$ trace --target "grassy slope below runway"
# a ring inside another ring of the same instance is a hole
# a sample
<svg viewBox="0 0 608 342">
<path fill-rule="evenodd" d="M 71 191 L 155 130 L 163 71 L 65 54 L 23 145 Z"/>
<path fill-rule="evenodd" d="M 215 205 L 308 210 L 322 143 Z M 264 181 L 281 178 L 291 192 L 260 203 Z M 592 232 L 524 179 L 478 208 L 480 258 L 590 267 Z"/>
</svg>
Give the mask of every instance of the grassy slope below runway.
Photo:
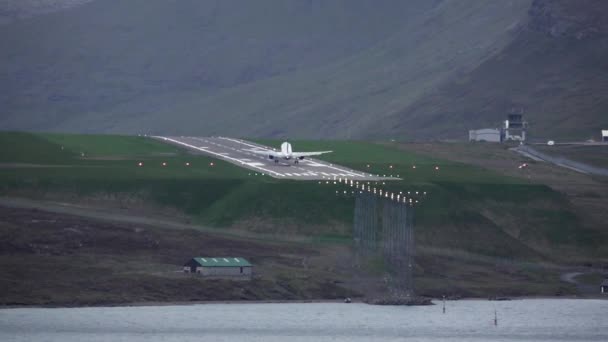
<svg viewBox="0 0 608 342">
<path fill-rule="evenodd" d="M 535 254 L 530 249 L 553 255 L 556 247 L 566 245 L 584 248 L 590 253 L 596 252 L 597 242 L 606 239 L 584 228 L 577 214 L 572 211 L 566 197 L 544 185 L 534 184 L 523 178 L 507 177 L 482 168 L 466 164 L 437 159 L 398 150 L 389 146 L 359 142 L 319 141 L 298 141 L 293 144 L 298 151 L 317 150 L 334 150 L 332 154 L 322 155 L 324 160 L 381 175 L 399 175 L 403 180 L 386 184 L 390 191 L 428 191 L 428 195 L 417 209 L 417 227 L 418 240 L 424 244 L 471 251 L 494 256 L 531 256 Z M 258 142 L 273 146 L 280 142 L 272 140 L 258 140 Z"/>
<path fill-rule="evenodd" d="M 251 172 L 205 156 L 190 154 L 186 151 L 144 137 L 122 136 L 1 133 L 0 143 L 10 147 L 0 155 L 0 163 L 38 163 L 37 167 L 14 165 L 0 169 L 3 193 L 55 198 L 58 193 L 71 196 L 72 200 L 87 198 L 109 198 L 127 209 L 138 203 L 147 203 L 180 210 L 197 223 L 218 227 L 231 227 L 263 233 L 275 233 L 348 240 L 352 222 L 353 198 L 336 197 L 335 190 L 345 190 L 338 185 L 313 182 L 283 181 L 255 175 Z M 375 174 L 398 175 L 404 180 L 373 185 L 392 191 L 428 192 L 417 212 L 417 239 L 424 245 L 443 248 L 464 250 L 485 255 L 514 258 L 525 258 L 562 253 L 564 248 L 593 254 L 605 239 L 582 227 L 576 213 L 572 212 L 566 198 L 543 185 L 530 184 L 524 179 L 505 177 L 478 167 L 408 153 L 386 146 L 363 142 L 327 141 L 298 141 L 293 143 L 297 150 L 334 150 L 333 154 L 323 155 L 325 160 Z M 278 141 L 259 141 L 274 146 Z M 139 161 L 144 163 L 143 167 L 136 166 Z"/>
<path fill-rule="evenodd" d="M 265 234 L 262 239 L 270 239 L 268 233 L 278 233 L 277 237 L 304 235 L 327 242 L 349 242 L 354 199 L 347 197 L 336 197 L 335 191 L 344 189 L 343 185 L 278 180 L 254 175 L 249 171 L 205 156 L 192 155 L 175 147 L 141 137 L 0 133 L 0 143 L 8 147 L 0 155 L 0 194 L 117 207 L 138 214 L 143 206 L 151 217 L 169 207 L 177 219 L 188 218 L 217 228 L 235 234 L 243 230 Z M 587 260 L 593 254 L 606 255 L 599 247 L 606 241 L 605 236 L 586 230 L 566 198 L 545 186 L 532 184 L 523 179 L 504 177 L 478 167 L 421 156 L 383 145 L 361 142 L 295 141 L 296 150 L 334 150 L 327 160 L 376 173 L 399 174 L 404 180 L 387 183 L 385 187 L 392 191 L 427 191 L 428 195 L 416 210 L 417 287 L 421 293 L 439 295 L 446 292 L 474 296 L 492 294 L 553 294 L 564 292 L 554 271 L 528 267 L 528 262 L 543 260 Z M 328 264 L 346 267 L 342 259 L 330 259 Z M 495 270 L 496 260 L 501 260 L 500 268 Z M 136 167 L 139 161 L 144 161 L 144 167 Z"/>
</svg>

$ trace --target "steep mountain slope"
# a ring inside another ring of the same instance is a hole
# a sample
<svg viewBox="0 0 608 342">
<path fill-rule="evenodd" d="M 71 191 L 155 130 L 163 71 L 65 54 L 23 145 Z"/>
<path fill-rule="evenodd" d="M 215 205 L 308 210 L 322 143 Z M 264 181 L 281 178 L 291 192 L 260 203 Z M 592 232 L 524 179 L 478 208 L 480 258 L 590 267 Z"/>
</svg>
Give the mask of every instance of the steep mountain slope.
<svg viewBox="0 0 608 342">
<path fill-rule="evenodd" d="M 377 6 L 373 0 L 339 1 L 299 1 L 267 0 L 251 2 L 186 0 L 175 2 L 160 0 L 109 1 L 98 0 L 71 10 L 21 21 L 0 28 L 0 59 L 4 67 L 0 85 L 0 104 L 9 113 L 3 114 L 3 124 L 9 127 L 42 129 L 58 127 L 89 112 L 98 112 L 102 122 L 107 121 L 106 111 L 120 103 L 132 103 L 135 111 L 119 113 L 120 119 L 127 119 L 132 113 L 146 113 L 159 108 L 148 100 L 163 95 L 165 106 L 177 104 L 183 94 L 195 93 L 198 98 L 220 90 L 308 67 L 322 65 L 347 56 L 371 45 L 398 29 L 409 16 L 416 16 L 418 11 L 432 7 L 433 1 L 408 1 L 388 0 Z M 69 125 L 77 130 L 94 129 L 100 131 L 108 128 Z"/>
<path fill-rule="evenodd" d="M 346 126 L 331 124 L 347 115 L 363 128 L 375 103 L 383 103 L 400 92 L 391 90 L 397 84 L 411 78 L 408 89 L 417 89 L 463 64 L 475 64 L 501 45 L 497 36 L 524 14 L 530 1 L 522 0 L 489 4 L 475 0 L 459 1 L 387 0 L 380 2 L 368 0 L 342 1 L 284 1 L 268 0 L 252 2 L 222 1 L 182 1 L 175 3 L 157 0 L 121 2 L 99 0 L 77 8 L 6 25 L 0 31 L 0 57 L 6 69 L 0 85 L 0 102 L 5 110 L 1 123 L 5 127 L 16 128 L 108 131 L 165 130 L 208 133 L 226 130 L 232 134 L 268 135 L 273 126 L 289 127 L 289 132 L 313 136 L 320 123 L 328 127 L 326 135 Z M 449 57 L 455 47 L 465 52 L 460 59 Z M 291 122 L 306 115 L 309 125 L 305 131 L 301 122 Z M 380 101 L 364 101 L 371 93 L 379 94 Z M 329 124 L 320 120 L 337 111 Z M 482 28 L 490 33 L 475 37 Z M 346 107 L 353 99 L 360 100 Z"/>
<path fill-rule="evenodd" d="M 605 53 L 608 49 L 605 32 L 608 4 L 598 0 L 571 1 L 521 0 L 492 1 L 470 0 L 382 0 L 323 1 L 319 0 L 193 1 L 136 0 L 125 2 L 99 0 L 65 11 L 20 21 L 0 27 L 0 59 L 4 67 L 0 81 L 0 126 L 7 128 L 56 131 L 191 134 L 217 134 L 269 137 L 397 138 L 404 139 L 465 138 L 467 128 L 497 125 L 509 108 L 523 107 L 536 132 L 586 138 L 608 123 L 605 118 L 607 81 Z"/>
<path fill-rule="evenodd" d="M 444 137 L 464 136 L 468 129 L 484 126 L 495 127 L 511 108 L 523 109 L 531 125 L 532 138 L 581 139 L 598 138 L 600 129 L 608 126 L 608 41 L 608 2 L 597 0 L 571 1 L 567 0 L 552 1 L 546 0 L 536 0 L 529 11 L 530 19 L 526 27 L 513 42 L 502 51 L 472 72 L 448 84 L 413 103 L 388 120 L 376 130 L 377 134 L 407 131 L 409 127 L 415 127 L 422 133 L 435 133 Z"/>
<path fill-rule="evenodd" d="M 93 1 L 91 0 L 0 0 L 0 25 L 10 23 L 20 19 L 27 18 L 47 13 L 50 13 L 66 9 Z"/>
</svg>

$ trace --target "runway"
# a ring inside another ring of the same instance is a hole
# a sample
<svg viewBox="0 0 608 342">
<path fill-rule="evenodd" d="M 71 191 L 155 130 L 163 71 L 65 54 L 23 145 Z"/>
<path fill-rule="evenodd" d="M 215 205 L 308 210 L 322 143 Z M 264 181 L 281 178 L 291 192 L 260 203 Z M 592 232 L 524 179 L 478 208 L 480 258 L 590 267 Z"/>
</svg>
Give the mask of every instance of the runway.
<svg viewBox="0 0 608 342">
<path fill-rule="evenodd" d="M 301 160 L 298 164 L 294 164 L 292 160 L 284 160 L 277 164 L 266 156 L 253 153 L 249 150 L 258 148 L 269 149 L 274 148 L 243 140 L 226 137 L 186 137 L 154 136 L 153 138 L 172 144 L 184 147 L 194 152 L 205 154 L 231 163 L 241 167 L 279 179 L 314 180 L 345 178 L 356 180 L 376 181 L 381 180 L 395 180 L 399 178 L 387 177 L 381 177 L 316 159 L 308 158 Z"/>
</svg>

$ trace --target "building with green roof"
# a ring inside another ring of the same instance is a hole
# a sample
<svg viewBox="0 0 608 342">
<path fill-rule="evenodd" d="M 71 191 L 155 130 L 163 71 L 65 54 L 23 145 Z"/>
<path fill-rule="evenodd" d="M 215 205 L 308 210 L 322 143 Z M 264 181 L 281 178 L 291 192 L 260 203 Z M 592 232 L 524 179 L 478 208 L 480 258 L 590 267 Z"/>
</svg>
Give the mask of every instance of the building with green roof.
<svg viewBox="0 0 608 342">
<path fill-rule="evenodd" d="M 253 265 L 241 257 L 194 257 L 184 264 L 183 269 L 185 273 L 192 273 L 199 274 L 206 277 L 226 277 L 251 278 Z"/>
</svg>

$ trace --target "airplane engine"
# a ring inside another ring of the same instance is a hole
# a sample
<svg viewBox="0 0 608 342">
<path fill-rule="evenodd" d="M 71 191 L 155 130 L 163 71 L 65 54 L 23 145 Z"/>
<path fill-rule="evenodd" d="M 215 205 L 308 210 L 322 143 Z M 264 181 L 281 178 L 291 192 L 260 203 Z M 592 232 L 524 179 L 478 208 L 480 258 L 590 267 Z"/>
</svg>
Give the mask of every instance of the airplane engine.
<svg viewBox="0 0 608 342">
<path fill-rule="evenodd" d="M 273 158 L 274 160 L 274 156 L 273 155 L 269 155 L 268 158 L 272 160 Z"/>
<path fill-rule="evenodd" d="M 300 160 L 302 160 L 306 157 L 302 156 L 297 158 Z"/>
</svg>

